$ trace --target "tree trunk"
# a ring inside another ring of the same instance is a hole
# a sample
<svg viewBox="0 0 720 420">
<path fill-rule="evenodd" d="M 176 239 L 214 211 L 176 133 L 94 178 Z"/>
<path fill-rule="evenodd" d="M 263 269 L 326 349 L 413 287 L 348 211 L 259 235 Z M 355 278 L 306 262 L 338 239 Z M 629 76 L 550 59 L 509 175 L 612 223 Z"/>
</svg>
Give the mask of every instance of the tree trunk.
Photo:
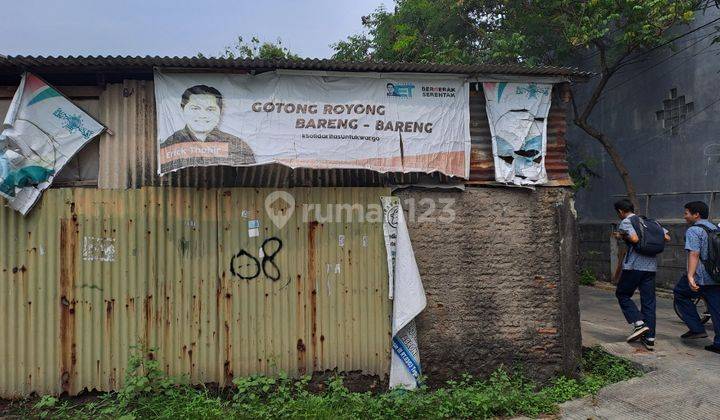
<svg viewBox="0 0 720 420">
<path fill-rule="evenodd" d="M 619 153 L 612 144 L 607 136 L 587 123 L 587 121 L 578 118 L 574 121 L 576 125 L 589 135 L 597 140 L 603 147 L 610 157 L 620 176 L 625 186 L 628 197 L 635 207 L 636 211 L 640 211 L 639 203 L 635 187 L 630 177 L 629 172 L 622 159 Z"/>
<path fill-rule="evenodd" d="M 600 79 L 595 87 L 594 87 L 590 98 L 585 105 L 581 113 L 579 113 L 575 101 L 575 96 L 571 93 L 573 107 L 575 116 L 574 123 L 601 144 L 610 157 L 620 176 L 625 186 L 628 197 L 633 204 L 636 210 L 639 210 L 639 203 L 635 187 L 630 177 L 629 171 L 623 162 L 622 158 L 609 139 L 606 135 L 588 123 L 588 119 L 593 110 L 598 103 L 608 82 L 625 60 L 631 53 L 633 49 L 627 49 L 621 56 L 616 59 L 612 65 L 608 65 L 606 51 L 606 45 L 599 39 L 595 44 L 600 55 L 600 63 L 602 71 Z"/>
</svg>

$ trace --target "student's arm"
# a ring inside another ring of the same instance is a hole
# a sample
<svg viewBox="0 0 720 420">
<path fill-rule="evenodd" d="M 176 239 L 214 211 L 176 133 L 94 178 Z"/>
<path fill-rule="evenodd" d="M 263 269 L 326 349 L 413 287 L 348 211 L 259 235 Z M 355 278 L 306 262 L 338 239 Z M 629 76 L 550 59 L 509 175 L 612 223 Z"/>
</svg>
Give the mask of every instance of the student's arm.
<svg viewBox="0 0 720 420">
<path fill-rule="evenodd" d="M 626 238 L 630 243 L 635 244 L 639 242 L 639 238 L 638 235 L 633 233 L 634 234 L 626 234 Z"/>
<path fill-rule="evenodd" d="M 628 219 L 624 219 L 620 224 L 618 230 L 620 231 L 621 237 L 624 240 L 631 243 L 631 244 L 635 244 L 639 242 L 639 238 L 636 232 L 631 223 Z"/>
<path fill-rule="evenodd" d="M 699 287 L 695 281 L 695 275 L 698 265 L 700 261 L 700 253 L 695 251 L 689 251 L 687 259 L 687 275 L 690 288 L 694 291 L 698 291 Z"/>
<path fill-rule="evenodd" d="M 694 291 L 698 291 L 699 288 L 695 280 L 695 276 L 698 265 L 700 262 L 700 249 L 701 243 L 699 234 L 697 231 L 699 228 L 690 227 L 692 228 L 687 229 L 685 237 L 685 248 L 687 252 L 687 275 L 690 288 Z"/>
</svg>

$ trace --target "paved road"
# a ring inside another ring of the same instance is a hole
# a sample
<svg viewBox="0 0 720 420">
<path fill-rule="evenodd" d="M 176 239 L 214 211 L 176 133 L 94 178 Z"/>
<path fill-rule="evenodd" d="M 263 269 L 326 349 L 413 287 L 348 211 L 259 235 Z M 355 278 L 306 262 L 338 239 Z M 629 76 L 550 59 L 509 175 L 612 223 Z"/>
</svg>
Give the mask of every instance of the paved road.
<svg viewBox="0 0 720 420">
<path fill-rule="evenodd" d="M 640 344 L 629 344 L 624 341 L 630 330 L 620 311 L 612 291 L 581 286 L 581 325 L 584 346 L 600 345 L 613 354 L 627 358 L 643 366 L 648 372 L 644 376 L 610 386 L 600 391 L 596 397 L 571 401 L 562 405 L 562 418 L 574 419 L 720 419 L 720 355 L 706 351 L 702 347 L 711 343 L 710 338 L 683 342 L 678 337 L 688 329 L 674 314 L 671 299 L 659 298 L 657 308 L 657 334 L 656 351 L 649 352 Z M 708 324 L 708 335 L 712 338 L 712 327 Z"/>
</svg>

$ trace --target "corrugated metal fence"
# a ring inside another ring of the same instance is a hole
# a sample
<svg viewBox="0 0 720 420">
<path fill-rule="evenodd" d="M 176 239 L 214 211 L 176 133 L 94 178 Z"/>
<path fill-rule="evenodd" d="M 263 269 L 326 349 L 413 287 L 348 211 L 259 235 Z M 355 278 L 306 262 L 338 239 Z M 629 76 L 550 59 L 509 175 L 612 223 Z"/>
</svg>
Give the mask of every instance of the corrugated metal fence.
<svg viewBox="0 0 720 420">
<path fill-rule="evenodd" d="M 278 198 L 268 210 L 277 215 L 292 213 L 282 229 L 273 224 L 264 205 L 270 189 L 240 189 L 145 188 L 133 190 L 59 189 L 46 191 L 39 206 L 26 219 L 6 208 L 0 209 L 0 266 L 2 277 L 0 294 L 0 397 L 12 397 L 31 393 L 76 393 L 84 389 L 112 390 L 121 387 L 131 345 L 142 343 L 159 348 L 158 356 L 169 374 L 188 374 L 194 383 L 215 382 L 226 386 L 234 376 L 284 371 L 296 375 L 324 369 L 356 370 L 382 375 L 388 372 L 390 332 L 390 303 L 387 297 L 387 272 L 380 214 L 369 212 L 389 190 L 381 188 L 338 188 L 290 189 L 295 201 Z M 351 209 L 340 204 L 360 204 Z"/>
</svg>

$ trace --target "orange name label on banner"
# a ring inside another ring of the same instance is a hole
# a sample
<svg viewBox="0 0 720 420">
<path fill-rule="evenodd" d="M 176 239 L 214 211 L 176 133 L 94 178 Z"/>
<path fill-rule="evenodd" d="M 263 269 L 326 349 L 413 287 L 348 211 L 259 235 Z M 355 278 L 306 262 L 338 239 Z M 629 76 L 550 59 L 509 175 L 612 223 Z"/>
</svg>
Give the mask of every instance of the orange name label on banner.
<svg viewBox="0 0 720 420">
<path fill-rule="evenodd" d="M 229 157 L 229 143 L 225 142 L 186 142 L 166 146 L 161 148 L 160 155 L 160 160 L 161 164 L 181 159 L 198 158 L 225 158 Z"/>
</svg>

